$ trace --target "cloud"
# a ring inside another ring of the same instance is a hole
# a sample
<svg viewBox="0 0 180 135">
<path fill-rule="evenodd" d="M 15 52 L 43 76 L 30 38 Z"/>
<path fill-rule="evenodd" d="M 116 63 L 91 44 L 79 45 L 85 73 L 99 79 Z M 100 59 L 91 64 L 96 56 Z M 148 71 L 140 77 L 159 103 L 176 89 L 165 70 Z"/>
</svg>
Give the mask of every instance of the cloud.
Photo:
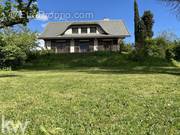
<svg viewBox="0 0 180 135">
<path fill-rule="evenodd" d="M 36 20 L 41 21 L 48 21 L 48 16 L 44 14 L 39 14 L 36 16 Z"/>
</svg>

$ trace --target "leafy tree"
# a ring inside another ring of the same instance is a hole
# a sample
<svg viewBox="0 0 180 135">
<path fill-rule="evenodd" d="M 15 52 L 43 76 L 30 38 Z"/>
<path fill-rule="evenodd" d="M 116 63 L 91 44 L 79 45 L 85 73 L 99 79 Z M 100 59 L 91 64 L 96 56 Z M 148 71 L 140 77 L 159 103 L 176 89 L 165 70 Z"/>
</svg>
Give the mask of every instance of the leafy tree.
<svg viewBox="0 0 180 135">
<path fill-rule="evenodd" d="M 142 17 L 141 18 L 145 26 L 145 30 L 146 30 L 145 34 L 145 38 L 152 38 L 153 36 L 153 29 L 152 31 L 154 22 L 153 15 L 151 12 L 152 11 L 145 11 Z"/>
<path fill-rule="evenodd" d="M 38 11 L 37 2 L 37 0 L 0 0 L 0 29 L 3 28 L 10 26 L 13 26 L 17 24 L 22 24 L 26 25 L 29 21 L 31 18 L 35 17 Z"/>
<path fill-rule="evenodd" d="M 134 22 L 135 36 L 135 42 L 136 46 L 137 46 L 139 38 L 139 25 L 140 19 L 138 7 L 137 0 L 135 0 L 134 3 Z"/>
<path fill-rule="evenodd" d="M 0 33 L 1 37 L 0 46 L 0 67 L 16 67 L 22 65 L 25 61 L 27 57 L 37 46 L 37 42 L 36 37 L 37 39 L 36 33 L 34 33 L 30 31 L 25 27 L 20 27 L 16 28 L 8 28 L 1 30 L 2 32 Z"/>
<path fill-rule="evenodd" d="M 16 68 L 14 67 L 20 66 L 24 63 L 27 56 L 26 56 L 25 52 L 24 52 L 18 47 L 14 45 L 9 45 L 2 47 L 0 45 L 0 68 L 7 67 L 11 67 Z"/>
<path fill-rule="evenodd" d="M 20 25 L 15 28 L 9 28 L 3 29 L 2 35 L 3 33 L 3 39 L 5 43 L 6 44 L 10 45 L 14 45 L 20 48 L 21 48 L 21 50 L 27 54 L 32 50 L 37 47 L 37 42 L 36 44 L 37 38 L 37 34 L 33 32 L 32 32 L 26 27 Z"/>
</svg>

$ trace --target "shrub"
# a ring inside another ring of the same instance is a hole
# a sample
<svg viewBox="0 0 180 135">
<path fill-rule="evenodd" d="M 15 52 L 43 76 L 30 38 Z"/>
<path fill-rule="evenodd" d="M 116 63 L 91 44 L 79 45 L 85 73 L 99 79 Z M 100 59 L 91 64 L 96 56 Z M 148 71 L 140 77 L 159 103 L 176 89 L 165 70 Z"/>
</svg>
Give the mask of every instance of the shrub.
<svg viewBox="0 0 180 135">
<path fill-rule="evenodd" d="M 167 51 L 166 49 L 166 59 L 169 60 L 173 59 L 180 60 L 180 42 L 174 41 L 175 42 L 171 42 L 170 46 L 169 44 Z"/>
<path fill-rule="evenodd" d="M 29 55 L 36 46 L 37 48 L 36 38 L 36 34 L 31 32 L 26 28 L 22 27 L 18 27 L 18 29 L 10 28 L 12 29 L 5 29 L 1 31 L 0 35 L 0 64 L 1 68 L 6 67 L 17 67 L 22 65 L 25 61 L 27 57 L 27 55 Z"/>
<path fill-rule="evenodd" d="M 137 51 L 138 50 L 133 50 L 129 55 L 129 59 L 136 62 L 141 62 L 145 60 L 145 58 L 144 49 L 140 49 Z"/>
<path fill-rule="evenodd" d="M 171 60 L 174 59 L 175 55 L 174 50 L 173 48 L 170 48 L 166 50 L 166 58 L 167 60 Z"/>
<path fill-rule="evenodd" d="M 24 62 L 26 58 L 26 56 L 25 52 L 22 51 L 19 47 L 12 45 L 7 45 L 9 46 L 1 47 L 0 48 L 0 64 L 1 68 L 6 67 L 10 67 L 15 68 L 22 65 Z"/>
<path fill-rule="evenodd" d="M 145 52 L 146 56 L 161 58 L 165 58 L 166 54 L 165 56 L 166 52 L 166 48 L 168 47 L 168 43 L 165 39 L 161 38 L 157 38 L 155 39 L 147 39 L 145 42 Z"/>
<path fill-rule="evenodd" d="M 175 56 L 173 56 L 173 51 L 171 50 L 166 51 L 169 46 L 170 46 L 170 42 L 165 39 L 161 37 L 153 39 L 148 39 L 147 38 L 143 46 L 143 47 L 137 49 L 130 54 L 130 59 L 134 60 L 135 61 L 144 61 L 148 59 L 156 58 L 165 59 L 165 58 L 170 59 Z"/>
<path fill-rule="evenodd" d="M 121 52 L 129 52 L 129 53 L 133 51 L 133 46 L 130 44 L 126 44 L 125 42 L 121 42 L 120 45 Z"/>
<path fill-rule="evenodd" d="M 29 61 L 34 60 L 43 55 L 44 56 L 45 55 L 49 55 L 53 53 L 53 51 L 51 50 L 35 50 L 31 51 L 30 53 L 28 53 L 26 62 L 27 61 Z"/>
<path fill-rule="evenodd" d="M 180 45 L 177 45 L 174 50 L 175 55 L 175 59 L 180 60 Z"/>
</svg>

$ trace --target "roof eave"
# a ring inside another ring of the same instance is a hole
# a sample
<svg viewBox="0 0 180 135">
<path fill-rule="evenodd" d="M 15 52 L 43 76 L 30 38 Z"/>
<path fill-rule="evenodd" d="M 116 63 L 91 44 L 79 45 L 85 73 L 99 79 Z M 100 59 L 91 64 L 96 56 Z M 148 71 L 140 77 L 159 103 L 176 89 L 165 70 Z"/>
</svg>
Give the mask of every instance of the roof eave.
<svg viewBox="0 0 180 135">
<path fill-rule="evenodd" d="M 43 37 L 39 36 L 38 39 L 48 40 L 46 39 L 77 39 L 81 38 L 79 39 L 83 38 L 81 39 L 88 38 L 123 38 L 130 37 L 130 35 L 113 35 L 107 36 L 108 35 L 104 36 L 83 36 L 85 37 L 79 36 L 75 37 L 71 36 L 63 37 L 64 36 L 58 37 L 45 37 L 41 36 Z"/>
</svg>

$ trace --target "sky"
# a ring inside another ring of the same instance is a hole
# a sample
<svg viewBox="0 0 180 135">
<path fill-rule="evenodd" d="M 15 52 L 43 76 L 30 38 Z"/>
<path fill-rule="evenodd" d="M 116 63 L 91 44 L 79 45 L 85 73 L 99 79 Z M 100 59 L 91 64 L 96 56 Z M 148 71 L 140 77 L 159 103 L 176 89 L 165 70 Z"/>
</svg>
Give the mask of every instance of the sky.
<svg viewBox="0 0 180 135">
<path fill-rule="evenodd" d="M 105 18 L 114 19 L 112 20 L 120 19 L 124 21 L 127 28 L 131 35 L 131 37 L 127 38 L 126 37 L 126 42 L 134 42 L 134 18 L 133 7 L 134 3 L 132 2 L 135 0 L 38 0 L 39 14 L 36 19 L 31 21 L 28 26 L 32 31 L 35 31 L 41 33 L 44 29 L 48 22 L 69 21 L 73 21 L 102 20 Z M 142 16 L 144 11 L 147 10 L 151 10 L 154 15 L 155 23 L 153 28 L 154 34 L 154 36 L 158 36 L 161 32 L 165 31 L 169 31 L 175 33 L 179 38 L 180 36 L 180 21 L 170 9 L 169 7 L 168 7 L 163 3 L 158 0 L 138 0 L 139 11 L 141 16 Z"/>
</svg>

